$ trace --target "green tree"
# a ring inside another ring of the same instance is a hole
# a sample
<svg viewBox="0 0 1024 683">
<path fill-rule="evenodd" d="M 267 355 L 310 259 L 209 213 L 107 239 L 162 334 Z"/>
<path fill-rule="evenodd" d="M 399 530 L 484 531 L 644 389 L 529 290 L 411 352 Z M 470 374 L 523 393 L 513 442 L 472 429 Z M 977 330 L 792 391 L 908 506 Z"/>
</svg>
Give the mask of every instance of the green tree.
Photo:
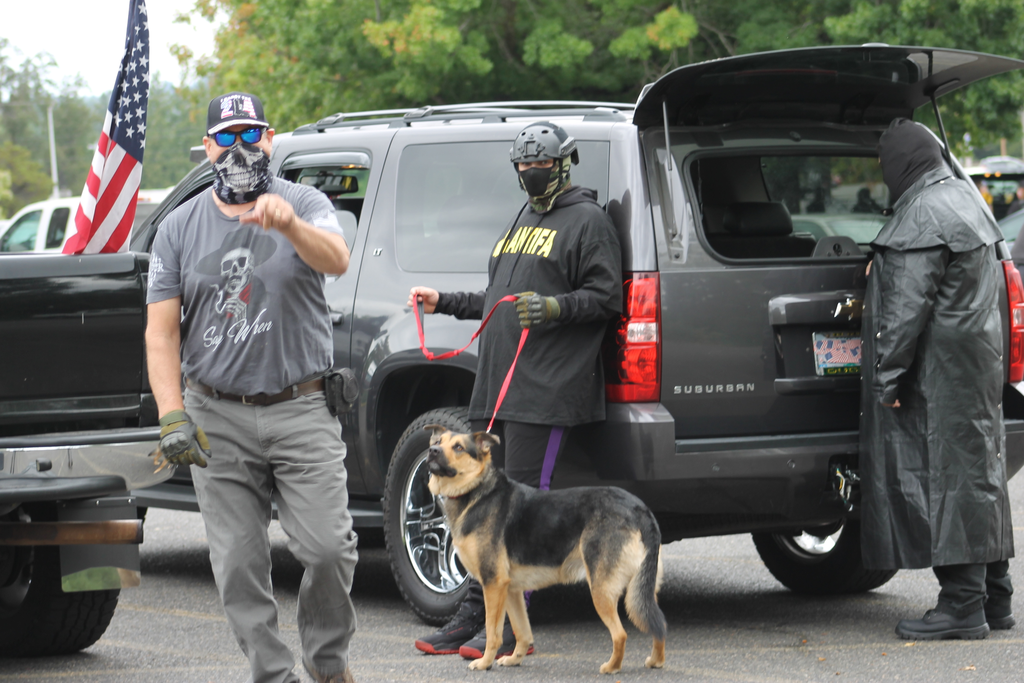
<svg viewBox="0 0 1024 683">
<path fill-rule="evenodd" d="M 849 12 L 824 20 L 825 28 L 836 43 L 884 42 L 898 44 L 939 46 L 991 53 L 1020 58 L 1024 57 L 1024 4 L 1018 0 L 877 0 L 871 3 L 860 0 L 853 2 Z M 964 133 L 970 133 L 974 145 L 982 146 L 1004 137 L 1014 137 L 1013 132 L 1021 130 L 1020 112 L 1024 104 L 1024 74 L 1018 71 L 988 79 L 940 99 L 940 110 L 950 143 L 956 153 L 970 152 L 964 140 Z M 922 111 L 920 117 L 923 122 L 935 123 L 931 111 Z"/>
<path fill-rule="evenodd" d="M 54 133 L 58 173 L 58 183 L 61 190 L 75 196 L 80 194 L 85 184 L 104 117 L 107 98 L 84 98 L 79 95 L 79 89 L 85 86 L 80 82 L 66 83 L 53 102 Z M 47 146 L 45 151 L 46 169 L 49 159 Z M 39 161 L 39 152 L 32 156 Z"/>
<path fill-rule="evenodd" d="M 215 90 L 258 90 L 275 125 L 284 130 L 335 112 L 469 101 L 516 99 L 634 99 L 648 73 L 662 73 L 676 56 L 695 31 L 692 17 L 671 2 L 640 0 L 264 0 L 258 3 L 235 0 L 197 0 L 196 13 L 211 20 L 226 17 L 217 35 L 215 58 L 197 61 L 187 50 L 179 50 L 179 57 L 197 76 L 208 77 Z M 644 33 L 623 44 L 625 52 L 613 56 L 608 45 L 632 25 L 644 29 L 650 25 L 650 38 Z"/>
<path fill-rule="evenodd" d="M 10 216 L 27 204 L 45 199 L 50 195 L 53 186 L 50 177 L 39 163 L 33 160 L 31 153 L 28 149 L 6 142 L 0 145 L 0 173 L 6 172 L 10 174 L 10 181 L 9 193 L 0 193 L 0 215 Z"/>
<path fill-rule="evenodd" d="M 4 207 L 9 205 L 13 202 L 14 196 L 11 188 L 12 184 L 12 175 L 10 170 L 6 169 L 0 169 L 0 219 L 8 218 Z"/>
<path fill-rule="evenodd" d="M 204 102 L 201 111 L 194 102 L 194 93 L 187 87 L 176 88 L 168 83 L 154 78 L 149 93 L 146 133 L 146 146 L 143 165 L 142 184 L 143 189 L 156 189 L 173 186 L 195 165 L 189 159 L 190 148 L 200 144 L 205 133 L 206 107 Z"/>
<path fill-rule="evenodd" d="M 47 71 L 54 65 L 50 55 L 40 54 L 35 57 L 22 59 L 21 64 L 13 65 L 13 57 L 8 57 L 9 45 L 6 39 L 0 38 L 0 142 L 8 142 L 29 150 L 32 156 L 41 161 L 48 159 L 49 144 L 46 111 L 54 101 L 48 90 L 54 86 L 47 76 Z M 47 160 L 45 167 L 50 167 Z"/>
<path fill-rule="evenodd" d="M 287 130 L 316 118 L 348 108 L 373 109 L 395 104 L 394 99 L 386 95 L 398 79 L 379 52 L 362 34 L 362 21 L 374 16 L 374 2 L 370 0 L 265 0 L 256 4 L 239 0 L 196 0 L 197 17 L 215 21 L 219 12 L 227 17 L 216 35 L 216 55 L 211 59 L 197 59 L 185 48 L 177 47 L 178 59 L 189 68 L 189 75 L 209 84 L 206 94 L 235 90 L 258 92 L 273 124 L 280 130 Z M 190 22 L 192 18 L 184 15 L 180 20 Z M 203 90 L 199 87 L 193 94 L 198 97 Z"/>
<path fill-rule="evenodd" d="M 514 99 L 576 99 L 634 101 L 643 86 L 680 65 L 753 52 L 820 45 L 874 42 L 956 48 L 1024 58 L 1024 3 L 1017 0 L 531 0 L 196 0 L 197 15 L 223 23 L 217 35 L 216 55 L 200 62 L 183 49 L 178 56 L 216 91 L 236 89 L 259 91 L 275 124 L 282 131 L 335 112 L 460 102 Z M 1020 129 L 1017 113 L 1024 104 L 1023 78 L 1017 74 L 993 78 L 942 99 L 942 113 L 952 142 L 968 131 L 979 145 Z"/>
</svg>

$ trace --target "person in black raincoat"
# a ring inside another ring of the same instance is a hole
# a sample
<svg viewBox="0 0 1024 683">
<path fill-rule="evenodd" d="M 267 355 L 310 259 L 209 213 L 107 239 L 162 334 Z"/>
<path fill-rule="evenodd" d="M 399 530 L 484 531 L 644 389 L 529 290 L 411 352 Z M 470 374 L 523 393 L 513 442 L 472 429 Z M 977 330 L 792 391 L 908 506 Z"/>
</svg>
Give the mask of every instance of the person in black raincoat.
<svg viewBox="0 0 1024 683">
<path fill-rule="evenodd" d="M 884 179 L 890 191 L 894 213 L 873 242 L 874 256 L 869 272 L 862 329 L 864 340 L 861 441 L 862 507 L 862 550 L 865 566 L 872 569 L 933 568 L 941 586 L 937 606 L 921 619 L 899 621 L 895 632 L 905 639 L 985 638 L 991 628 L 1004 629 L 1013 627 L 1008 559 L 1013 556 L 1011 517 L 1007 490 L 1001 396 L 1004 381 L 1003 334 L 1000 310 L 1002 267 L 994 245 L 1003 238 L 971 183 L 956 178 L 944 162 L 941 145 L 926 127 L 905 119 L 896 119 L 881 136 L 878 150 Z"/>
</svg>

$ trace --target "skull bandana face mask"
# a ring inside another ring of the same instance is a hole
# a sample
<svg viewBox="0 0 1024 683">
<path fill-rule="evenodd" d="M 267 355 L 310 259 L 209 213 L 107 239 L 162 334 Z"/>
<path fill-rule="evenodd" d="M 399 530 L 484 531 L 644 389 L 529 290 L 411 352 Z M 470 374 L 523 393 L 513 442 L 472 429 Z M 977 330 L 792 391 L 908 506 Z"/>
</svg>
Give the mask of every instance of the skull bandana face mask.
<svg viewBox="0 0 1024 683">
<path fill-rule="evenodd" d="M 216 175 L 213 186 L 214 193 L 226 204 L 243 204 L 253 201 L 269 189 L 271 181 L 269 169 L 269 157 L 264 151 L 255 145 L 239 141 L 224 151 L 214 164 Z"/>
</svg>

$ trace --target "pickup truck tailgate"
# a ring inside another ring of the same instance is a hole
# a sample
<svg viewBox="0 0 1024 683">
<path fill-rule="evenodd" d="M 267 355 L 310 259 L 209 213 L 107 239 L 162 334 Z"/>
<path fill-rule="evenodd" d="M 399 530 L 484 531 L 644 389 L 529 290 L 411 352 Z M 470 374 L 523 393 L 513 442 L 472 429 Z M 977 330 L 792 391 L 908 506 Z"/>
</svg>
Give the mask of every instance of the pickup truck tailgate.
<svg viewBox="0 0 1024 683">
<path fill-rule="evenodd" d="M 0 336 L 3 340 L 4 362 L 0 364 L 0 426 L 42 422 L 131 417 L 138 415 L 143 376 L 144 302 L 142 276 L 135 254 L 129 253 L 79 256 L 40 254 L 10 254 L 0 258 Z"/>
</svg>

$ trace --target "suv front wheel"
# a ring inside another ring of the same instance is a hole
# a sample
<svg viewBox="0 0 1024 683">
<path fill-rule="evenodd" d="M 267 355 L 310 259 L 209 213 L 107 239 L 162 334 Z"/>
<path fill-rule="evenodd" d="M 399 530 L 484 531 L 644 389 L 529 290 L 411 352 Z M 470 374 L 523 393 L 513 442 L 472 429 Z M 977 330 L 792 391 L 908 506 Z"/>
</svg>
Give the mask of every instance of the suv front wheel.
<svg viewBox="0 0 1024 683">
<path fill-rule="evenodd" d="M 396 446 L 388 471 L 384 501 L 384 534 L 392 572 L 402 596 L 422 620 L 433 625 L 443 625 L 457 610 L 468 589 L 467 584 L 468 574 L 459 559 L 444 517 L 441 498 L 433 496 L 427 488 L 428 475 L 426 462 L 430 433 L 424 429 L 427 425 L 439 424 L 455 432 L 469 433 L 468 411 L 463 408 L 443 408 L 424 413 L 409 425 Z"/>
<path fill-rule="evenodd" d="M 760 557 L 773 576 L 781 583 L 794 592 L 819 595 L 842 594 L 865 592 L 882 586 L 896 574 L 896 570 L 868 570 L 863 565 L 860 543 L 860 526 L 857 520 L 848 519 L 832 527 L 805 530 L 800 533 L 753 533 L 752 537 Z"/>
</svg>

